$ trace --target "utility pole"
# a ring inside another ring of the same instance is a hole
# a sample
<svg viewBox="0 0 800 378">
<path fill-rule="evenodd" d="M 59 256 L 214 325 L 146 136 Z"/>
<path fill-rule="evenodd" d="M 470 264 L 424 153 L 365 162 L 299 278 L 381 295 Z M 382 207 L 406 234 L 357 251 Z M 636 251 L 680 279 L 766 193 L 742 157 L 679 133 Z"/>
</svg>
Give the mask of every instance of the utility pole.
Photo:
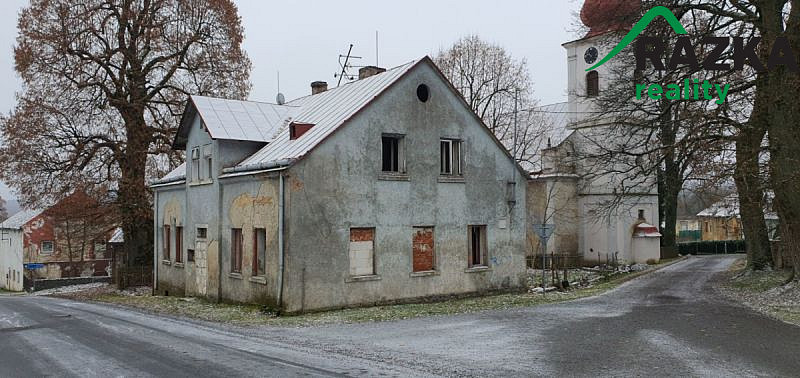
<svg viewBox="0 0 800 378">
<path fill-rule="evenodd" d="M 513 136 L 513 149 L 512 147 L 514 161 L 517 161 L 518 157 L 517 153 L 518 149 L 517 144 L 518 146 L 518 97 L 519 89 L 516 87 L 514 97 L 514 113 Z"/>
</svg>

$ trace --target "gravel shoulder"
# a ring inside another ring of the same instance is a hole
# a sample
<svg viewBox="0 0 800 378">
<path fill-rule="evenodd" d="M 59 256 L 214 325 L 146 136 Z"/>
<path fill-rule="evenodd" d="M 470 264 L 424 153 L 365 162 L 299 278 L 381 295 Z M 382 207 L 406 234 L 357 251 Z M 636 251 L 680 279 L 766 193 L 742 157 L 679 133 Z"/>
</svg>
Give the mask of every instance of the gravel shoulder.
<svg viewBox="0 0 800 378">
<path fill-rule="evenodd" d="M 294 316 L 279 316 L 270 309 L 260 305 L 215 303 L 199 298 L 168 297 L 151 295 L 149 288 L 142 288 L 135 291 L 119 291 L 108 285 L 91 287 L 84 290 L 68 290 L 49 295 L 80 301 L 99 302 L 123 306 L 148 313 L 186 318 L 246 327 L 268 326 L 281 327 L 304 327 L 325 325 L 391 321 L 431 316 L 462 314 L 493 310 L 501 310 L 562 302 L 599 295 L 617 287 L 623 283 L 671 264 L 680 260 L 670 260 L 637 272 L 629 271 L 599 276 L 586 285 L 564 291 L 552 291 L 542 294 L 535 289 L 522 293 L 510 293 L 454 299 L 433 302 L 391 305 L 347 309 L 303 314 Z"/>
<path fill-rule="evenodd" d="M 726 272 L 722 274 L 722 279 L 716 283 L 715 288 L 722 294 L 729 299 L 761 313 L 788 323 L 800 326 L 800 284 L 796 281 L 783 285 L 790 276 L 790 272 L 781 270 L 760 272 L 749 272 L 745 270 L 746 260 L 741 258 Z"/>
</svg>

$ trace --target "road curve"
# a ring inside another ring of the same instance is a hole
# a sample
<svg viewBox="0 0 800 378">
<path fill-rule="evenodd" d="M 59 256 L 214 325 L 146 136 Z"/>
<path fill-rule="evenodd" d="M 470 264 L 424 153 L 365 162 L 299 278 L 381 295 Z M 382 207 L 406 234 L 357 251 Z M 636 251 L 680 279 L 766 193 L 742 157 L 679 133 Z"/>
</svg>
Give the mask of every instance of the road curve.
<svg viewBox="0 0 800 378">
<path fill-rule="evenodd" d="M 111 306 L 40 297 L 0 297 L 0 377 L 47 376 L 328 376 L 332 375 L 449 376 L 794 376 L 800 375 L 800 328 L 776 321 L 719 298 L 710 286 L 716 274 L 727 269 L 737 256 L 694 257 L 628 282 L 605 295 L 559 304 L 449 316 L 428 317 L 400 321 L 292 329 L 280 328 L 243 329 L 157 316 Z"/>
</svg>

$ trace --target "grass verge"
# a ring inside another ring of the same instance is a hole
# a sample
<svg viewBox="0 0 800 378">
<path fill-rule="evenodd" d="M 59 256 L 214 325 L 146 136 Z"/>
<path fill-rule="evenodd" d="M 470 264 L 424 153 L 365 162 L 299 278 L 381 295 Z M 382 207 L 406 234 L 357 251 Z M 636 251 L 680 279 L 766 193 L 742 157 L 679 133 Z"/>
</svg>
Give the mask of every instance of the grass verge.
<svg viewBox="0 0 800 378">
<path fill-rule="evenodd" d="M 289 316 L 276 316 L 257 305 L 213 303 L 200 298 L 188 298 L 153 296 L 134 296 L 117 293 L 102 293 L 81 297 L 69 297 L 74 299 L 116 304 L 135 308 L 153 313 L 171 315 L 243 326 L 269 326 L 298 327 L 348 323 L 400 320 L 426 316 L 447 315 L 479 312 L 479 311 L 507 309 L 567 301 L 601 294 L 618 286 L 625 282 L 670 264 L 677 260 L 663 261 L 652 269 L 640 272 L 619 274 L 596 283 L 590 287 L 561 292 L 550 292 L 544 295 L 529 293 L 515 293 L 456 299 L 427 303 L 391 305 L 345 309 Z"/>
<path fill-rule="evenodd" d="M 746 259 L 740 259 L 731 266 L 719 288 L 725 296 L 750 308 L 767 315 L 800 326 L 800 286 L 797 282 L 785 283 L 790 276 L 790 272 L 784 270 L 757 272 L 746 271 Z"/>
</svg>

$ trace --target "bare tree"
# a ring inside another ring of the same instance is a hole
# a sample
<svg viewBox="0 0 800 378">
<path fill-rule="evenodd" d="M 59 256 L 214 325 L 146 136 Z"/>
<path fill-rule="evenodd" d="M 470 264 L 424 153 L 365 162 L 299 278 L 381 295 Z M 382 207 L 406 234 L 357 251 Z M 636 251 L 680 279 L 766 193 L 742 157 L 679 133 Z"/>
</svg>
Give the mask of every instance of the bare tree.
<svg viewBox="0 0 800 378">
<path fill-rule="evenodd" d="M 736 71 L 709 71 L 689 65 L 679 65 L 666 70 L 654 70 L 634 71 L 633 53 L 618 57 L 612 72 L 606 80 L 610 86 L 597 100 L 598 117 L 606 118 L 616 131 L 618 142 L 606 143 L 608 135 L 600 135 L 596 143 L 597 156 L 588 157 L 603 162 L 593 175 L 611 175 L 620 179 L 614 186 L 619 199 L 639 190 L 646 177 L 655 175 L 658 179 L 661 218 L 664 222 L 662 245 L 667 248 L 674 248 L 676 241 L 677 199 L 686 182 L 695 182 L 694 189 L 730 182 L 733 177 L 742 196 L 742 214 L 752 269 L 760 269 L 770 264 L 771 258 L 764 214 L 764 176 L 758 166 L 763 158 L 762 141 L 765 133 L 753 129 L 748 121 L 752 109 L 756 74 L 754 70 Z M 697 9 L 682 7 L 687 2 L 675 1 L 648 1 L 645 8 L 656 5 L 669 5 L 683 22 L 696 46 L 703 46 L 700 42 L 704 37 L 719 35 L 752 35 L 757 32 L 751 25 L 719 13 L 710 13 Z M 726 102 L 656 99 L 635 99 L 635 84 L 659 84 L 664 88 L 671 83 L 682 83 L 686 79 L 731 84 Z M 648 35 L 657 36 L 666 41 L 676 41 L 671 29 L 662 21 L 656 21 L 647 30 Z M 702 49 L 695 52 L 700 62 L 708 52 Z M 731 59 L 728 54 L 720 59 Z"/>
<path fill-rule="evenodd" d="M 1 222 L 8 218 L 7 208 L 6 207 L 6 202 L 0 195 L 0 222 Z"/>
<path fill-rule="evenodd" d="M 525 59 L 516 59 L 501 46 L 484 41 L 474 34 L 463 38 L 447 49 L 439 52 L 435 58 L 436 64 L 462 95 L 468 104 L 491 130 L 498 139 L 512 152 L 517 151 L 515 158 L 519 159 L 525 149 L 526 140 L 531 141 L 529 137 L 536 134 L 528 121 L 517 119 L 517 123 L 522 126 L 517 129 L 517 146 L 514 146 L 514 132 L 515 114 L 522 114 L 517 111 L 534 107 L 532 80 Z"/>
<path fill-rule="evenodd" d="M 66 254 L 67 260 L 70 264 L 70 268 L 72 276 L 80 276 L 84 261 L 92 255 L 95 259 L 99 248 L 105 249 L 105 244 L 112 230 L 116 227 L 118 220 L 110 206 L 94 198 L 97 194 L 89 195 L 80 188 L 47 210 L 47 215 L 51 218 L 59 250 Z"/>
<path fill-rule="evenodd" d="M 796 126 L 800 121 L 800 73 L 797 69 L 797 56 L 800 52 L 800 0 L 753 0 L 749 1 L 699 0 L 671 0 L 676 9 L 688 11 L 701 11 L 753 29 L 753 36 L 761 38 L 757 52 L 763 65 L 767 65 L 773 49 L 779 40 L 787 41 L 789 50 L 782 53 L 794 56 L 795 62 L 768 68 L 760 66 L 753 82 L 753 107 L 737 141 L 737 177 L 737 183 L 742 210 L 742 215 L 748 247 L 768 244 L 768 240 L 761 235 L 749 236 L 748 231 L 762 229 L 760 224 L 755 228 L 746 221 L 763 208 L 765 195 L 759 193 L 761 172 L 760 165 L 764 160 L 764 147 L 769 164 L 769 187 L 775 192 L 774 204 L 781 222 L 781 236 L 785 251 L 789 251 L 794 267 L 794 279 L 800 278 L 800 195 L 800 173 L 796 168 L 800 158 L 800 131 Z M 767 252 L 759 259 L 751 259 L 750 268 L 758 269 L 769 265 L 772 256 Z M 768 143 L 764 143 L 765 136 Z"/>
<path fill-rule="evenodd" d="M 120 214 L 125 237 L 125 250 L 130 264 L 146 264 L 151 259 L 152 227 L 151 194 L 146 185 L 146 179 L 161 175 L 181 158 L 170 148 L 187 93 L 244 99 L 249 91 L 250 61 L 242 49 L 243 31 L 236 7 L 231 0 L 32 0 L 30 5 L 21 11 L 18 23 L 19 32 L 14 50 L 15 68 L 24 83 L 14 112 L 0 120 L 0 130 L 4 135 L 0 151 L 0 178 L 10 179 L 25 205 L 38 206 L 54 202 L 70 193 L 79 184 L 91 187 L 106 186 Z"/>
</svg>

